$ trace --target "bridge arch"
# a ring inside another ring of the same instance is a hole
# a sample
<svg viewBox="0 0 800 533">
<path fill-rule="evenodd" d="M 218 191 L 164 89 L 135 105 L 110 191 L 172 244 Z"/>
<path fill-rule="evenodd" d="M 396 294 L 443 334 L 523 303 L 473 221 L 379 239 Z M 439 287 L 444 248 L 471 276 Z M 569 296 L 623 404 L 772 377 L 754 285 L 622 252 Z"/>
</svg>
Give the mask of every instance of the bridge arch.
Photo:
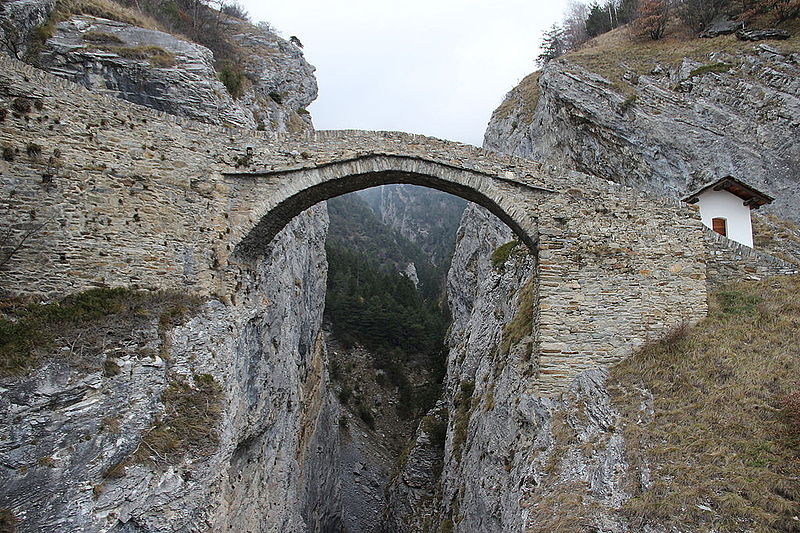
<svg viewBox="0 0 800 533">
<path fill-rule="evenodd" d="M 533 250 L 538 240 L 537 221 L 525 204 L 531 201 L 531 194 L 548 195 L 551 191 L 487 173 L 414 156 L 382 154 L 368 154 L 361 156 L 310 166 L 270 171 L 225 173 L 228 178 L 254 178 L 269 190 L 265 200 L 251 218 L 255 223 L 236 246 L 235 252 L 245 257 L 257 254 L 298 214 L 322 201 L 355 191 L 386 184 L 408 184 L 424 186 L 455 195 L 484 207 L 510 227 L 520 240 Z"/>
</svg>

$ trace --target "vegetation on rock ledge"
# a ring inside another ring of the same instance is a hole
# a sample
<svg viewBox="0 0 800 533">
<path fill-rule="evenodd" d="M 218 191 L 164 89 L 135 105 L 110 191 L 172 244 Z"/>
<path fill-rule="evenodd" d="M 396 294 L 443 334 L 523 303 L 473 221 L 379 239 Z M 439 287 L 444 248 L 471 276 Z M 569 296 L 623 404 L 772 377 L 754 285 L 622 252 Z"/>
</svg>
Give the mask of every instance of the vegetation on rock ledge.
<svg viewBox="0 0 800 533">
<path fill-rule="evenodd" d="M 192 452 L 194 458 L 207 456 L 217 447 L 219 436 L 216 426 L 222 411 L 222 388 L 210 374 L 194 374 L 191 380 L 179 375 L 173 375 L 161 398 L 164 405 L 164 412 L 152 429 L 145 433 L 135 459 L 141 462 L 156 462 L 175 463 L 181 459 L 186 452 Z"/>
<path fill-rule="evenodd" d="M 11 377 L 25 374 L 49 359 L 61 360 L 82 371 L 89 372 L 109 369 L 104 352 L 118 340 L 137 328 L 152 328 L 154 321 L 160 332 L 179 323 L 197 310 L 201 300 L 181 293 L 135 291 L 123 288 L 99 288 L 71 295 L 58 302 L 43 304 L 10 298 L 0 300 L 0 377 Z"/>
</svg>

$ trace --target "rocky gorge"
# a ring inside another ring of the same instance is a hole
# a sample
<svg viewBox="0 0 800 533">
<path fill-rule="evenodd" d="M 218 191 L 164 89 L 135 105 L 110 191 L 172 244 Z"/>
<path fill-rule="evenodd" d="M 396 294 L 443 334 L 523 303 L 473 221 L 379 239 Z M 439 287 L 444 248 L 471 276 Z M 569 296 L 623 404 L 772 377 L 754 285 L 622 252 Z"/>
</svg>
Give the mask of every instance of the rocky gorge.
<svg viewBox="0 0 800 533">
<path fill-rule="evenodd" d="M 445 295 L 453 321 L 446 338 L 447 366 L 441 398 L 420 420 L 397 460 L 343 401 L 333 362 L 349 356 L 369 373 L 369 354 L 327 343 L 323 319 L 327 268 L 325 246 L 329 220 L 324 204 L 305 211 L 280 232 L 265 253 L 244 260 L 234 293 L 226 298 L 211 293 L 188 301 L 185 295 L 155 293 L 155 304 L 135 290 L 124 297 L 151 302 L 58 336 L 36 354 L 39 362 L 23 373 L 0 377 L 0 520 L 19 531 L 277 531 L 283 532 L 460 531 L 693 531 L 696 523 L 674 526 L 664 515 L 642 521 L 625 506 L 653 484 L 659 461 L 635 455 L 638 442 L 625 427 L 652 427 L 659 398 L 648 387 L 629 384 L 607 370 L 584 371 L 558 396 L 541 395 L 530 378 L 539 371 L 536 319 L 540 258 L 518 242 L 510 229 L 487 211 L 470 203 L 459 221 Z M 741 54 L 682 60 L 678 71 L 656 65 L 644 75 L 623 69 L 621 80 L 605 78 L 566 58 L 535 77 L 534 102 L 526 84 L 512 91 L 489 125 L 485 146 L 676 196 L 719 171 L 748 171 L 762 188 L 786 198 L 774 210 L 792 219 L 797 174 L 796 53 L 760 48 Z M 96 91 L 209 124 L 282 132 L 312 128 L 306 107 L 316 95 L 316 81 L 299 48 L 266 29 L 229 19 L 231 37 L 247 49 L 246 89 L 234 99 L 214 68 L 212 51 L 163 31 L 79 12 L 57 23 L 37 52 L 39 67 Z M 406 235 L 437 236 L 412 213 L 425 203 L 398 187 L 381 192 L 379 211 L 384 221 Z M 2 9 L 32 30 L 48 20 L 55 2 L 20 0 L 3 3 Z M 705 506 L 710 527 L 726 531 L 725 513 L 715 500 L 687 500 L 687 507 Z M 791 530 L 795 488 L 782 485 L 775 491 L 787 517 L 782 530 Z M 715 60 L 730 65 L 730 72 L 692 72 Z M 174 429 L 195 435 L 198 424 L 213 427 L 197 440 L 176 438 Z M 428 257 L 442 262 L 440 240 L 434 238 Z M 142 57 L 124 57 L 141 46 L 156 46 Z M 437 202 L 456 213 L 464 205 Z M 726 377 L 739 370 L 722 361 Z M 637 93 L 616 92 L 619 82 Z M 796 232 L 781 224 L 789 241 Z M 738 527 L 756 527 L 743 518 Z M 759 128 L 745 127 L 757 117 Z"/>
</svg>

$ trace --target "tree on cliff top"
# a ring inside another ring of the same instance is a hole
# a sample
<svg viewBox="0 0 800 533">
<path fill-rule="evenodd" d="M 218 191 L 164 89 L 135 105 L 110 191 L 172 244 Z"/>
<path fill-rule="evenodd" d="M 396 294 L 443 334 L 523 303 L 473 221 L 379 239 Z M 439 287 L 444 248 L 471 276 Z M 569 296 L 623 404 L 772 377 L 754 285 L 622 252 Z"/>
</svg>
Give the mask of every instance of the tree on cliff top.
<svg viewBox="0 0 800 533">
<path fill-rule="evenodd" d="M 771 14 L 777 24 L 800 17 L 800 0 L 742 0 L 743 11 L 741 18 L 747 19 L 764 14 Z"/>
<path fill-rule="evenodd" d="M 541 67 L 550 61 L 564 54 L 567 50 L 564 38 L 564 29 L 556 23 L 549 30 L 544 33 L 543 39 L 541 45 L 542 51 L 536 59 L 536 63 Z"/>
</svg>

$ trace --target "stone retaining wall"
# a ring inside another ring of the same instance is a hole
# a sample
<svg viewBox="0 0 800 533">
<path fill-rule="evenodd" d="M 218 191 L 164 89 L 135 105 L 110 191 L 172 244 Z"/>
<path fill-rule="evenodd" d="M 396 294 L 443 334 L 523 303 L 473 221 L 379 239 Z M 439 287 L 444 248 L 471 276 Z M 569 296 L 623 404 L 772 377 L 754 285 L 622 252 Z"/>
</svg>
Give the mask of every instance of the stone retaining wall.
<svg viewBox="0 0 800 533">
<path fill-rule="evenodd" d="M 747 280 L 759 280 L 770 276 L 794 274 L 798 274 L 798 266 L 745 246 L 708 229 L 704 233 L 708 255 L 707 262 L 707 276 L 709 288 L 713 288 L 731 282 Z"/>
</svg>

